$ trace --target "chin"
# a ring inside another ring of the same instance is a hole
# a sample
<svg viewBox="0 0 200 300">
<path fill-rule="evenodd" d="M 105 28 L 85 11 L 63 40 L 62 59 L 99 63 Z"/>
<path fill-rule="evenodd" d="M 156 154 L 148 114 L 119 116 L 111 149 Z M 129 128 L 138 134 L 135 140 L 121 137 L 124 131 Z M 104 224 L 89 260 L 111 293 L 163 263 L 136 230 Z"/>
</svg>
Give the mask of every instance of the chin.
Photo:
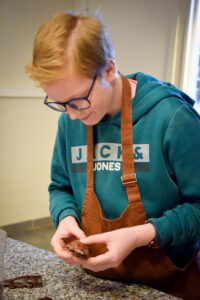
<svg viewBox="0 0 200 300">
<path fill-rule="evenodd" d="M 98 124 L 102 118 L 102 117 L 99 116 L 99 117 L 95 114 L 91 114 L 93 115 L 89 116 L 89 118 L 85 120 L 79 120 L 82 122 L 86 125 L 90 125 L 92 126 Z"/>
<path fill-rule="evenodd" d="M 86 125 L 91 126 L 95 125 L 99 123 L 99 119 L 98 121 L 94 120 L 88 120 L 84 121 L 82 120 L 80 121 Z"/>
</svg>

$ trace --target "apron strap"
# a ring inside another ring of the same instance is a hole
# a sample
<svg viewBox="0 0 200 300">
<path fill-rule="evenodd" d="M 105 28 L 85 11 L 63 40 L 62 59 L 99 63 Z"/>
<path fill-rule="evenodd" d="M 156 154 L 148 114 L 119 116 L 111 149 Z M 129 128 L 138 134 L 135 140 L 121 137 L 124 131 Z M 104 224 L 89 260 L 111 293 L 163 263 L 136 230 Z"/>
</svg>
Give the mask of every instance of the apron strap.
<svg viewBox="0 0 200 300">
<path fill-rule="evenodd" d="M 94 190 L 94 179 L 93 162 L 94 153 L 93 140 L 93 126 L 88 125 L 87 128 L 87 188 L 90 188 Z"/>
<path fill-rule="evenodd" d="M 122 183 L 125 187 L 130 186 L 135 186 L 135 185 L 137 181 L 135 173 L 134 163 L 133 148 L 133 143 L 132 120 L 132 104 L 131 89 L 130 84 L 127 78 L 121 75 L 123 88 L 122 89 L 122 96 L 121 119 L 121 133 L 122 155 L 122 174 L 123 174 L 121 178 Z"/>
<path fill-rule="evenodd" d="M 134 203 L 141 207 L 141 213 L 146 217 L 143 206 L 141 202 L 140 192 L 139 189 L 135 172 L 134 159 L 133 139 L 132 108 L 132 102 L 131 89 L 130 84 L 127 78 L 121 75 L 123 88 L 122 89 L 122 96 L 121 119 L 121 133 L 122 155 L 122 175 L 121 180 L 123 185 L 125 186 L 129 202 L 130 203 Z"/>
<path fill-rule="evenodd" d="M 134 202 L 134 203 L 138 202 L 141 206 L 141 199 L 136 177 L 134 165 L 133 135 L 132 128 L 132 104 L 131 89 L 130 84 L 127 78 L 120 74 L 122 81 L 122 96 L 121 119 L 121 133 L 122 155 L 122 170 L 121 183 L 125 186 L 129 202 L 130 203 Z M 94 182 L 93 159 L 94 154 L 93 145 L 93 126 L 87 126 L 87 188 L 94 189 Z"/>
</svg>

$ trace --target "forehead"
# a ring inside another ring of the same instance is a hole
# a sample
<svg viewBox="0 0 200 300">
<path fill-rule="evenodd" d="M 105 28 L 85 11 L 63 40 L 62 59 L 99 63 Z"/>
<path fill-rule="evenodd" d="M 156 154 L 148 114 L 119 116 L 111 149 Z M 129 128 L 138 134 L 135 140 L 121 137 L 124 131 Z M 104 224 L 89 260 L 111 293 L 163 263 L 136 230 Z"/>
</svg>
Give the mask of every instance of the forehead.
<svg viewBox="0 0 200 300">
<path fill-rule="evenodd" d="M 64 77 L 58 80 L 47 86 L 43 86 L 43 90 L 45 91 L 49 98 L 56 100 L 54 101 L 66 100 L 75 97 L 81 96 L 85 96 L 84 91 L 86 94 L 91 84 L 91 80 L 93 79 L 85 75 L 77 73 L 71 73 L 73 74 L 68 74 Z"/>
</svg>

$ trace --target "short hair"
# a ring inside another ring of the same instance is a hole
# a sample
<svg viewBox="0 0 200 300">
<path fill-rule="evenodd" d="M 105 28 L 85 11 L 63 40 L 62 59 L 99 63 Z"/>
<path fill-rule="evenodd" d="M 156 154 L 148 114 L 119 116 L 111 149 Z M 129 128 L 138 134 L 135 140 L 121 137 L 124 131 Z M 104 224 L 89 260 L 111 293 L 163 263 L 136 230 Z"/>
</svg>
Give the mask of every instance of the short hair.
<svg viewBox="0 0 200 300">
<path fill-rule="evenodd" d="M 108 30 L 100 14 L 94 14 L 84 13 L 78 14 L 71 12 L 64 12 L 53 16 L 39 28 L 34 40 L 32 61 L 24 68 L 30 77 L 41 85 L 48 85 L 62 77 L 67 73 L 68 66 L 72 63 L 73 69 L 82 72 L 82 73 L 91 77 L 96 73 L 101 73 L 107 65 L 110 57 L 115 61 L 115 56 L 113 47 Z"/>
</svg>

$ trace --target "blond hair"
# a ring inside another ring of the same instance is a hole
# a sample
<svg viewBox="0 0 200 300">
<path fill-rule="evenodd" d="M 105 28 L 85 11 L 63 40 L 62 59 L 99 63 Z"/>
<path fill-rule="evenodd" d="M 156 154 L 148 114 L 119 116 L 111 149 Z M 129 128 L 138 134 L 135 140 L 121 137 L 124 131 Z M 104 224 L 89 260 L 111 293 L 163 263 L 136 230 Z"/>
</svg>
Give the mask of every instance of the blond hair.
<svg viewBox="0 0 200 300">
<path fill-rule="evenodd" d="M 31 62 L 25 69 L 31 78 L 41 85 L 48 85 L 65 75 L 71 63 L 72 63 L 73 69 L 79 71 L 88 76 L 93 76 L 97 72 L 101 73 L 108 63 L 110 57 L 115 60 L 113 46 L 107 29 L 100 15 L 84 14 L 86 13 L 76 14 L 69 12 L 58 14 L 52 17 L 44 24 L 40 28 L 34 40 L 33 51 L 33 57 Z"/>
</svg>

